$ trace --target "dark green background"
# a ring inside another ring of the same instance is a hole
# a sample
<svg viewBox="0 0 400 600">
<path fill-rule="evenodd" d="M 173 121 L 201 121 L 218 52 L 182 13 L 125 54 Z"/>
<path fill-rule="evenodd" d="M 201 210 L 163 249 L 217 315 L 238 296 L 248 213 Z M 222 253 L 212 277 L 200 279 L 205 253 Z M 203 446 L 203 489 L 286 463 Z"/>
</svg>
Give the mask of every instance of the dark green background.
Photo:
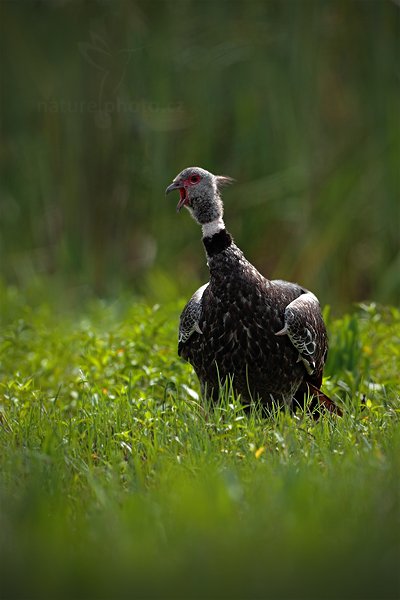
<svg viewBox="0 0 400 600">
<path fill-rule="evenodd" d="M 265 275 L 298 280 L 337 309 L 364 298 L 390 303 L 398 301 L 400 281 L 399 234 L 399 63 L 399 3 L 381 0 L 362 2 L 348 1 L 210 2 L 186 0 L 179 2 L 75 2 L 66 0 L 1 2 L 1 266 L 4 279 L 26 287 L 49 277 L 49 288 L 116 295 L 126 288 L 161 300 L 187 292 L 208 277 L 198 229 L 186 214 L 175 215 L 176 198 L 163 196 L 166 186 L 182 168 L 193 164 L 236 178 L 237 184 L 224 192 L 226 221 L 238 244 Z"/>
</svg>

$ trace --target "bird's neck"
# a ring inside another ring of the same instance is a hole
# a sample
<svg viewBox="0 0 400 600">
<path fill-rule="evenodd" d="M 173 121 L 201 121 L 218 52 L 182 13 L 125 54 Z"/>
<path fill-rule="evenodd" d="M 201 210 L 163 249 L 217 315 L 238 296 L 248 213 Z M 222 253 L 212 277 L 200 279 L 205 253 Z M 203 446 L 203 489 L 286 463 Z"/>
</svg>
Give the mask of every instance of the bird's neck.
<svg viewBox="0 0 400 600">
<path fill-rule="evenodd" d="M 221 216 L 216 219 L 210 222 L 202 224 L 202 228 L 203 238 L 209 237 L 213 237 L 212 236 L 220 231 L 225 229 L 225 224 L 223 220 L 222 216 Z"/>
<path fill-rule="evenodd" d="M 227 232 L 222 216 L 212 221 L 202 225 L 203 241 L 208 258 L 212 258 L 225 250 L 231 246 L 233 242 L 231 235 Z"/>
</svg>

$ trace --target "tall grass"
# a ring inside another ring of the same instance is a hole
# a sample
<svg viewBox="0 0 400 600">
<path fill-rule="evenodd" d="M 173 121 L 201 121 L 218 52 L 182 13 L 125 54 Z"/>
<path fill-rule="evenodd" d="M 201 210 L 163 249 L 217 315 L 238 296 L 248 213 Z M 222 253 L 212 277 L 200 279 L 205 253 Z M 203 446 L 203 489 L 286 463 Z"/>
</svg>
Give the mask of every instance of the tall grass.
<svg viewBox="0 0 400 600">
<path fill-rule="evenodd" d="M 176 358 L 176 324 L 180 305 L 150 306 L 122 299 L 116 304 L 89 301 L 68 317 L 53 304 L 28 300 L 13 288 L 3 289 L 3 326 L 0 342 L 1 357 L 0 384 L 0 568 L 2 595 L 6 598 L 115 598 L 119 597 L 180 598 L 396 598 L 399 590 L 398 570 L 399 508 L 398 481 L 400 466 L 399 405 L 400 311 L 369 305 L 339 320 L 328 319 L 332 349 L 324 386 L 344 408 L 343 418 L 326 415 L 316 422 L 306 413 L 293 416 L 279 412 L 266 419 L 255 410 L 247 415 L 228 389 L 217 409 L 204 406 L 198 395 L 198 386 L 190 367 Z"/>
<path fill-rule="evenodd" d="M 398 227 L 399 213 L 399 122 L 398 118 L 399 84 L 397 72 L 399 8 L 395 2 L 311 1 L 209 3 L 186 0 L 182 2 L 55 3 L 43 0 L 35 3 L 3 3 L 1 24 L 2 120 L 3 149 L 1 154 L 2 268 L 7 279 L 25 285 L 44 273 L 66 280 L 70 286 L 89 286 L 101 293 L 114 293 L 128 282 L 136 289 L 150 293 L 158 272 L 173 274 L 175 282 L 168 297 L 185 292 L 206 275 L 197 229 L 183 216 L 175 218 L 173 200 L 164 200 L 164 188 L 181 168 L 195 163 L 236 178 L 237 185 L 225 193 L 227 221 L 236 239 L 265 274 L 297 280 L 317 291 L 323 302 L 337 306 L 372 297 L 382 302 L 397 302 L 400 286 Z"/>
</svg>

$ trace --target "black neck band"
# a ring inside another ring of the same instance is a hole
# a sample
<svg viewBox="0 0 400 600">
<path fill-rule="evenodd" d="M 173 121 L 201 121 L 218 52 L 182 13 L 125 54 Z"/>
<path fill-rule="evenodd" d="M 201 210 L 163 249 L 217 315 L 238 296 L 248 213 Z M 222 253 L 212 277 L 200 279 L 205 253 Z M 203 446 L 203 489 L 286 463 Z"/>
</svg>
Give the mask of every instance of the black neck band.
<svg viewBox="0 0 400 600">
<path fill-rule="evenodd" d="M 232 238 L 230 234 L 225 230 L 227 229 L 223 229 L 209 237 L 203 237 L 203 243 L 206 249 L 207 255 L 211 257 L 223 251 L 229 247 L 232 242 Z"/>
</svg>

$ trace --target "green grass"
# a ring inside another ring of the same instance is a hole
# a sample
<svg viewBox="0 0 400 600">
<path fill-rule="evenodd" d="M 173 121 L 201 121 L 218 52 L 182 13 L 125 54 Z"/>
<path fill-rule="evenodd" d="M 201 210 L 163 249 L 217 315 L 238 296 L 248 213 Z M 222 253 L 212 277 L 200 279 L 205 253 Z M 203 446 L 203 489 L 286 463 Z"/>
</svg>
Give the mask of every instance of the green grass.
<svg viewBox="0 0 400 600">
<path fill-rule="evenodd" d="M 317 423 L 308 415 L 275 414 L 268 421 L 255 412 L 246 416 L 236 400 L 227 393 L 220 407 L 212 411 L 198 401 L 198 386 L 190 367 L 176 357 L 176 326 L 181 304 L 153 307 L 123 299 L 116 304 L 88 301 L 76 313 L 66 313 L 10 289 L 2 289 L 0 437 L 0 568 L 2 598 L 193 598 L 398 598 L 400 434 L 399 426 L 400 312 L 396 309 L 363 306 L 338 321 L 328 317 L 331 349 L 324 388 L 345 407 L 342 420 L 326 414 Z"/>
</svg>

